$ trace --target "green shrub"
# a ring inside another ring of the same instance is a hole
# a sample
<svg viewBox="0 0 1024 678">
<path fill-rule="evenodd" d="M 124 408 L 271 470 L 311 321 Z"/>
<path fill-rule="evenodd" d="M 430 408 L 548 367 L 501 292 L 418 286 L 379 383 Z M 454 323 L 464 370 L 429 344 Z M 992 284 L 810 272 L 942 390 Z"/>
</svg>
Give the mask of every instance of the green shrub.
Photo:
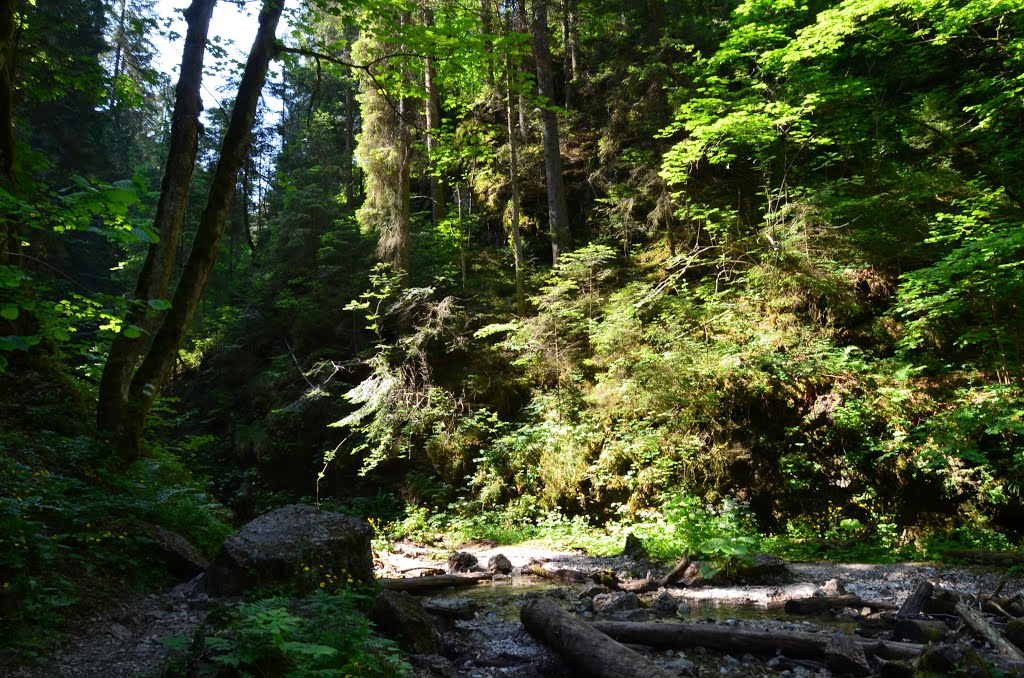
<svg viewBox="0 0 1024 678">
<path fill-rule="evenodd" d="M 370 598 L 345 590 L 332 593 L 319 592 L 297 601 L 276 597 L 239 603 L 211 616 L 207 623 L 209 633 L 201 639 L 198 656 L 194 661 L 202 675 L 219 676 L 280 676 L 284 678 L 321 678 L 347 676 L 398 678 L 407 674 L 411 667 L 400 659 L 397 644 L 373 635 L 369 621 L 359 610 L 367 606 Z"/>
</svg>

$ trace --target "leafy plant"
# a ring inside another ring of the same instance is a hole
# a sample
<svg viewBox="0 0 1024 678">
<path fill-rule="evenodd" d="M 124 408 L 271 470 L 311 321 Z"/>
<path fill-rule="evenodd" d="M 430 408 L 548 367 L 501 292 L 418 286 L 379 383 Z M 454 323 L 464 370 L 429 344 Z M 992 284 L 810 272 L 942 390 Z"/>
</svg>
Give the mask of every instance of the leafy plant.
<svg viewBox="0 0 1024 678">
<path fill-rule="evenodd" d="M 211 633 L 203 638 L 201 651 L 197 661 L 203 675 L 272 675 L 284 678 L 311 678 L 343 675 L 397 677 L 406 675 L 411 667 L 400 659 L 396 644 L 373 635 L 368 620 L 358 611 L 368 600 L 345 589 L 332 593 L 318 593 L 296 601 L 280 598 L 270 598 L 240 603 L 222 612 Z"/>
</svg>

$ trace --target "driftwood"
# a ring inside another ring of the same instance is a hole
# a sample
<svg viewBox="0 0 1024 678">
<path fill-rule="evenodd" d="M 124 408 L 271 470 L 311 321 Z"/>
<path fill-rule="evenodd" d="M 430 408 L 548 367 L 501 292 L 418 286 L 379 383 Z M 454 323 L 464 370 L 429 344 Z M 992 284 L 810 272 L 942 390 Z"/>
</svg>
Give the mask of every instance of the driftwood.
<svg viewBox="0 0 1024 678">
<path fill-rule="evenodd" d="M 670 623 L 594 622 L 593 627 L 620 642 L 667 649 L 680 649 L 700 647 L 730 652 L 772 654 L 779 652 L 788 657 L 810 659 L 823 659 L 828 651 L 831 635 L 802 632 L 782 631 L 754 631 L 725 626 L 696 623 Z M 866 654 L 888 659 L 911 659 L 921 655 L 922 646 L 913 644 L 851 637 L 854 643 Z"/>
<path fill-rule="evenodd" d="M 622 645 L 565 611 L 555 602 L 547 598 L 537 598 L 527 602 L 521 609 L 521 621 L 529 633 L 552 649 L 578 674 L 590 678 L 675 678 L 673 674 L 651 662 L 639 653 Z"/>
<path fill-rule="evenodd" d="M 470 573 L 463 575 L 440 575 L 406 578 L 381 578 L 376 581 L 383 588 L 389 590 L 399 590 L 414 593 L 449 587 L 470 586 L 482 581 L 490 580 L 493 576 L 489 573 Z"/>
<path fill-rule="evenodd" d="M 874 601 L 867 601 L 854 594 L 845 594 L 836 596 L 818 596 L 806 598 L 789 600 L 785 602 L 784 609 L 786 613 L 812 615 L 825 613 L 831 610 L 837 610 L 845 608 L 859 608 L 868 607 L 874 610 L 893 610 L 897 607 L 891 604 Z"/>
<path fill-rule="evenodd" d="M 971 631 L 980 638 L 988 642 L 996 651 L 1001 658 L 1016 662 L 1024 662 L 1024 653 L 1005 638 L 989 623 L 979 611 L 961 601 L 956 604 L 955 611 L 960 618 Z"/>
<path fill-rule="evenodd" d="M 1024 552 L 1010 551 L 961 550 L 951 550 L 944 553 L 945 557 L 976 561 L 1001 563 L 1001 562 L 1024 563 Z"/>
<path fill-rule="evenodd" d="M 929 581 L 921 581 L 915 590 L 904 602 L 897 612 L 897 618 L 908 618 L 917 617 L 922 611 L 927 601 L 931 598 L 934 587 Z"/>
<path fill-rule="evenodd" d="M 524 568 L 523 572 L 538 577 L 566 584 L 577 584 L 590 582 L 594 582 L 596 578 L 592 575 L 578 570 L 563 569 L 551 570 L 543 568 L 540 564 L 531 563 Z"/>
<path fill-rule="evenodd" d="M 664 576 L 660 578 L 648 578 L 620 583 L 619 588 L 624 591 L 639 593 L 649 592 L 678 583 L 683 577 L 690 565 L 690 561 L 688 555 L 684 555 L 669 572 Z"/>
</svg>

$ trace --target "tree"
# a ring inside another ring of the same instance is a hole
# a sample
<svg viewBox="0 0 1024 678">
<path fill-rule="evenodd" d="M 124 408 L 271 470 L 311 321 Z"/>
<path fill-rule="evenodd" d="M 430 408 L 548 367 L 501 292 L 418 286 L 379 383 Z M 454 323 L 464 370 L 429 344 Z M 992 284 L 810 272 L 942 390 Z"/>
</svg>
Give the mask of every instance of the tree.
<svg viewBox="0 0 1024 678">
<path fill-rule="evenodd" d="M 193 245 L 170 306 L 160 302 L 173 256 L 159 249 L 152 253 L 153 263 L 142 270 L 137 287 L 138 304 L 131 318 L 143 321 L 145 327 L 127 323 L 121 333 L 121 345 L 112 348 L 104 373 L 97 410 L 98 426 L 114 436 L 120 461 L 127 464 L 138 456 L 144 423 L 152 404 L 175 362 L 179 348 L 198 305 L 217 255 L 218 244 L 227 220 L 238 174 L 247 156 L 256 110 L 266 78 L 269 63 L 276 51 L 275 33 L 283 8 L 283 0 L 266 0 L 259 15 L 259 28 L 245 67 Z M 167 229 L 180 229 L 181 212 L 184 208 L 183 196 L 194 159 L 202 53 L 213 0 L 195 0 L 190 8 L 189 34 L 182 70 L 181 97 L 182 105 L 178 143 L 182 145 L 178 153 L 171 151 L 161 197 L 165 204 Z M 142 363 L 132 377 L 133 356 L 141 352 L 143 329 L 156 327 L 158 319 L 153 311 L 168 310 Z M 163 246 L 172 251 L 176 241 L 164 238 Z"/>
<path fill-rule="evenodd" d="M 393 71 L 386 75 L 371 65 L 361 71 L 361 90 L 360 97 L 363 126 L 356 151 L 366 175 L 365 180 L 366 199 L 358 214 L 363 227 L 378 234 L 378 257 L 406 276 L 410 269 L 410 205 L 411 137 L 406 116 L 410 108 L 410 99 L 404 93 L 404 75 Z M 382 68 L 387 67 L 390 41 L 382 26 L 366 27 L 353 49 L 354 58 L 369 64 L 376 63 Z M 404 17 L 393 17 L 399 26 L 408 25 L 408 13 L 403 12 Z M 392 96 L 396 91 L 400 95 L 396 101 Z"/>
<path fill-rule="evenodd" d="M 554 88 L 550 47 L 550 32 L 547 16 L 547 0 L 533 0 L 533 23 L 532 27 L 539 94 L 541 98 L 541 112 L 549 226 L 553 262 L 557 263 L 560 254 L 567 247 L 569 238 L 569 225 L 560 146 L 559 127 L 554 101 Z"/>
</svg>

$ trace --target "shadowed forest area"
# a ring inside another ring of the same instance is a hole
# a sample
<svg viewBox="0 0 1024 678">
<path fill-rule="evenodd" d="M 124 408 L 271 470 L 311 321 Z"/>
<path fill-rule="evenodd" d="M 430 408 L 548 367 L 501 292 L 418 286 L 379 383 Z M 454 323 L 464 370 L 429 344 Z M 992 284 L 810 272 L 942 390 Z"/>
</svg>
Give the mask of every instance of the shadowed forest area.
<svg viewBox="0 0 1024 678">
<path fill-rule="evenodd" d="M 893 563 L 1001 555 L 1019 563 L 1024 517 L 1024 9 L 1018 0 L 291 0 L 243 3 L 260 31 L 239 60 L 209 27 L 215 0 L 180 2 L 188 31 L 174 34 L 152 0 L 0 1 L 0 636 L 0 666 L 43 662 L 78 620 L 117 599 L 171 587 L 180 576 L 159 553 L 171 534 L 208 560 L 236 528 L 283 505 L 309 504 L 371 522 L 376 550 L 403 541 L 448 550 L 475 539 L 507 545 L 530 541 L 610 557 L 631 543 L 656 565 L 699 558 L 707 576 L 734 571 L 761 553 L 797 561 Z M 271 590 L 218 614 L 232 633 L 167 641 L 193 653 L 165 675 L 240 675 L 407 675 L 403 651 L 375 635 L 362 613 L 373 597 L 327 574 L 287 605 Z M 215 69 L 229 84 L 218 107 L 202 111 L 201 90 Z M 292 642 L 263 645 L 237 631 L 253 620 Z M 179 50 L 174 74 L 157 70 L 157 39 Z M 326 619 L 344 619 L 350 630 L 329 639 L 314 635 Z"/>
</svg>

